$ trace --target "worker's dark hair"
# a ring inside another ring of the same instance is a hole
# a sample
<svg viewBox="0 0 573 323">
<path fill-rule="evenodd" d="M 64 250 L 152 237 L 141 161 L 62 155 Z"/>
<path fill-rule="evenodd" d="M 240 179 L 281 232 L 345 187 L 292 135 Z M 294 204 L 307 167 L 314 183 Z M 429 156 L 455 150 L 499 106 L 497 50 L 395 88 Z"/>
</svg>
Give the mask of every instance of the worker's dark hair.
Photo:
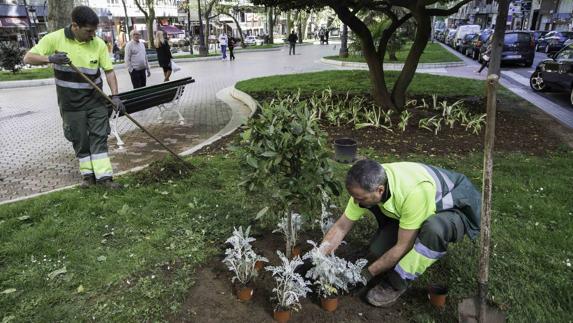
<svg viewBox="0 0 573 323">
<path fill-rule="evenodd" d="M 99 19 L 97 15 L 90 7 L 86 6 L 77 6 L 72 9 L 71 15 L 72 21 L 80 27 L 91 26 L 97 26 L 99 23 Z"/>
<path fill-rule="evenodd" d="M 373 160 L 365 159 L 366 160 L 361 160 L 355 163 L 347 173 L 346 182 L 346 188 L 357 187 L 357 186 L 369 192 L 373 192 L 380 186 L 384 185 L 387 181 L 387 176 L 384 169 L 381 164 Z"/>
</svg>

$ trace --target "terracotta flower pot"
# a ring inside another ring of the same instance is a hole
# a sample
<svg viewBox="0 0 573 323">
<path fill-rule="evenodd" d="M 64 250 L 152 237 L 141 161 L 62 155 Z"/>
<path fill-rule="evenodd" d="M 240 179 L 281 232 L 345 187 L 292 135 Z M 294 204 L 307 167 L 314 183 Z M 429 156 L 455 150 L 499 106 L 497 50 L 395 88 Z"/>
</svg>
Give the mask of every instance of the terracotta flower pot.
<svg viewBox="0 0 573 323">
<path fill-rule="evenodd" d="M 255 270 L 259 271 L 264 268 L 264 261 L 256 261 L 255 264 Z"/>
<path fill-rule="evenodd" d="M 237 296 L 239 300 L 243 301 L 247 301 L 251 299 L 253 295 L 253 288 L 249 287 L 239 287 L 237 290 Z"/>
<path fill-rule="evenodd" d="M 428 295 L 430 303 L 434 306 L 439 309 L 443 309 L 445 306 L 446 302 L 446 298 L 448 291 L 447 287 L 443 285 L 435 284 L 433 284 L 428 287 Z"/>
<path fill-rule="evenodd" d="M 277 322 L 281 323 L 285 323 L 289 321 L 290 320 L 291 312 L 289 311 L 281 311 L 275 310 L 273 313 L 273 317 Z"/>
<path fill-rule="evenodd" d="M 298 246 L 294 246 L 293 248 L 292 246 L 291 253 L 291 258 L 293 258 L 297 256 L 300 256 L 301 254 L 301 248 Z"/>
<path fill-rule="evenodd" d="M 336 310 L 338 306 L 338 299 L 337 297 L 323 298 L 325 297 L 321 298 L 321 305 L 323 309 L 329 312 L 332 312 Z"/>
</svg>

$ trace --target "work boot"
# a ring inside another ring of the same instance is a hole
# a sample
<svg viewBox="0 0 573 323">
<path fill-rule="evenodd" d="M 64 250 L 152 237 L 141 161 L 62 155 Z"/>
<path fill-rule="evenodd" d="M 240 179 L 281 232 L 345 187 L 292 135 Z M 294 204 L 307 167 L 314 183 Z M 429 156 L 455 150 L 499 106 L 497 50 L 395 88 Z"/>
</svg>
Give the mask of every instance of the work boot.
<svg viewBox="0 0 573 323">
<path fill-rule="evenodd" d="M 86 175 L 88 176 L 83 176 L 82 182 L 79 185 L 80 188 L 88 188 L 93 186 L 96 184 L 96 180 L 94 176 L 92 175 Z"/>
<path fill-rule="evenodd" d="M 381 307 L 388 307 L 395 303 L 398 299 L 408 288 L 404 288 L 398 290 L 387 284 L 383 282 L 378 285 L 370 290 L 367 294 L 367 299 L 370 304 L 374 306 Z"/>
<path fill-rule="evenodd" d="M 105 178 L 103 179 L 98 181 L 97 184 L 107 189 L 114 190 L 122 189 L 123 187 L 123 185 L 119 183 L 115 182 L 114 182 L 112 178 Z"/>
</svg>

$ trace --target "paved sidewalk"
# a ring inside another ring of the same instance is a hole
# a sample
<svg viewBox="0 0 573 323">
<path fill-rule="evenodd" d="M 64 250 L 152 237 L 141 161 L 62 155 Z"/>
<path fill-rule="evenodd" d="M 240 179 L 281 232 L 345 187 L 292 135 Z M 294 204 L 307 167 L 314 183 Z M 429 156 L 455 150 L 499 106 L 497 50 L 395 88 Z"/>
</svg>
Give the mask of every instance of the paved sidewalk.
<svg viewBox="0 0 573 323">
<path fill-rule="evenodd" d="M 536 93 L 530 88 L 529 79 L 510 70 L 504 68 L 501 73 L 501 84 L 517 95 L 530 102 L 568 128 L 573 130 L 573 109 L 570 105 L 562 106 Z M 479 68 L 480 64 L 456 51 L 442 44 L 447 50 L 461 58 L 466 64 L 465 66 L 448 68 L 443 71 L 427 71 L 428 73 L 444 75 L 450 75 L 458 77 L 462 77 L 485 80 L 487 76 L 487 69 L 484 69 L 480 75 L 474 72 Z"/>
<path fill-rule="evenodd" d="M 0 89 L 0 175 L 0 202 L 44 192 L 78 183 L 80 179 L 77 164 L 71 144 L 63 137 L 62 124 L 58 109 L 54 84 L 26 88 Z M 297 55 L 290 57 L 284 47 L 277 51 L 236 53 L 236 61 L 181 62 L 182 71 L 176 73 L 172 79 L 188 76 L 195 77 L 196 83 L 187 86 L 182 99 L 182 113 L 186 120 L 186 125 L 179 125 L 175 114 L 165 114 L 163 123 L 158 121 L 158 109 L 154 108 L 132 115 L 177 152 L 183 152 L 202 142 L 225 127 L 231 118 L 231 111 L 228 105 L 217 99 L 216 94 L 219 90 L 234 85 L 237 81 L 261 76 L 315 71 L 338 68 L 319 63 L 321 57 L 336 54 L 335 45 L 323 46 L 304 46 L 297 49 Z M 124 150 L 118 150 L 112 136 L 109 141 L 115 173 L 124 171 L 160 158 L 166 154 L 158 145 L 145 136 L 126 120 L 121 120 L 119 127 L 126 145 Z M 132 89 L 126 69 L 120 69 L 117 73 L 121 92 Z M 148 85 L 157 84 L 162 81 L 162 70 L 154 67 Z"/>
</svg>

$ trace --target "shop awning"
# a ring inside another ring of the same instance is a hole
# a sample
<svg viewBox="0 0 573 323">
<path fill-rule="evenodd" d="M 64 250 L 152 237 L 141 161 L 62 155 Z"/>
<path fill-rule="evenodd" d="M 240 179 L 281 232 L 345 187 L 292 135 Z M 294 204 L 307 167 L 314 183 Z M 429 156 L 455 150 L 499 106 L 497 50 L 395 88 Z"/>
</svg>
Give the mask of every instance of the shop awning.
<svg viewBox="0 0 573 323">
<path fill-rule="evenodd" d="M 11 18 L 0 18 L 0 28 L 14 28 L 25 29 L 29 28 L 29 24 L 27 18 L 9 17 Z"/>
<path fill-rule="evenodd" d="M 163 25 L 159 28 L 168 34 L 172 35 L 175 34 L 182 34 L 185 32 L 172 25 Z"/>
</svg>

